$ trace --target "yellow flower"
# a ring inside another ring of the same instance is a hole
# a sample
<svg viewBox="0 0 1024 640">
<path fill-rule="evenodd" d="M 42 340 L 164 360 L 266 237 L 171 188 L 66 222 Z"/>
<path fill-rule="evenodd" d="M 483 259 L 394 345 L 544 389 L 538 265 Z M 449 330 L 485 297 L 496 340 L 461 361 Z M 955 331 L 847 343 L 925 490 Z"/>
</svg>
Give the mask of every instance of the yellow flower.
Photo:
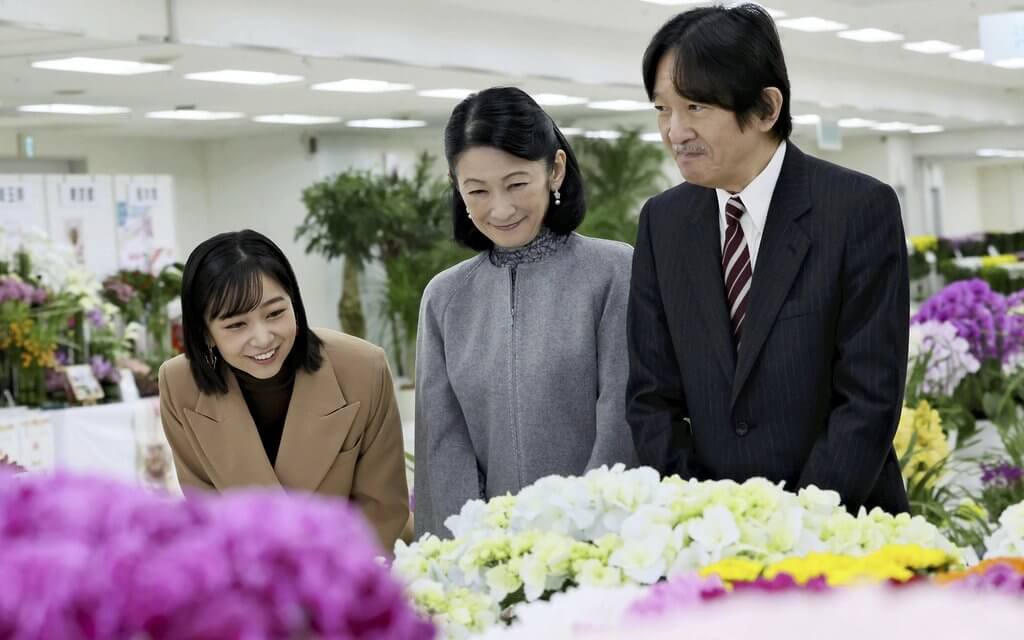
<svg viewBox="0 0 1024 640">
<path fill-rule="evenodd" d="M 996 255 L 983 256 L 981 259 L 981 267 L 994 267 L 1018 262 L 1017 256 L 1010 254 L 1000 254 Z"/>
<path fill-rule="evenodd" d="M 941 427 L 941 416 L 923 399 L 915 409 L 903 407 L 897 432 L 894 438 L 894 447 L 900 460 L 905 462 L 903 469 L 904 478 L 909 482 L 924 475 L 949 455 L 950 451 L 948 441 Z M 932 486 L 939 480 L 939 476 L 933 476 L 927 480 L 926 486 Z M 905 460 L 909 452 L 910 458 Z"/>
<path fill-rule="evenodd" d="M 761 574 L 765 565 L 760 562 L 740 557 L 730 557 L 702 568 L 699 573 L 701 577 L 707 577 L 711 575 L 716 575 L 726 582 L 747 582 L 756 580 Z"/>
<path fill-rule="evenodd" d="M 925 253 L 928 251 L 934 251 L 938 245 L 937 237 L 933 235 L 919 235 L 910 237 L 910 241 L 914 249 L 914 253 Z"/>
</svg>

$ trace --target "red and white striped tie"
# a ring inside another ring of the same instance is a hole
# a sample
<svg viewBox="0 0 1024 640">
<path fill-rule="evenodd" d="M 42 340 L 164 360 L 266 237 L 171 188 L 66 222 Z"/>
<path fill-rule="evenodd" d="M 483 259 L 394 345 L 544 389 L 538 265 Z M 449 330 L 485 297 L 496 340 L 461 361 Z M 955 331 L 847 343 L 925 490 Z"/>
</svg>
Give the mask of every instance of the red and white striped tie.
<svg viewBox="0 0 1024 640">
<path fill-rule="evenodd" d="M 739 221 L 746 210 L 739 196 L 732 196 L 725 206 L 726 220 L 726 231 L 722 262 L 727 302 L 729 306 L 732 329 L 737 347 L 741 338 L 747 307 L 747 301 L 752 278 L 752 267 L 748 248 L 744 233 Z"/>
</svg>

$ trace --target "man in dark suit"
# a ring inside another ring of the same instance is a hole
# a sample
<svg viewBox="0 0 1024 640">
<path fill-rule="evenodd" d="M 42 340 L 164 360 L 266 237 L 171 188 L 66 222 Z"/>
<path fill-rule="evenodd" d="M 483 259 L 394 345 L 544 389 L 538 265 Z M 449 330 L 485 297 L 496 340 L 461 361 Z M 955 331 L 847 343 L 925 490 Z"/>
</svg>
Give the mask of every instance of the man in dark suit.
<svg viewBox="0 0 1024 640">
<path fill-rule="evenodd" d="M 907 259 L 899 203 L 893 189 L 875 179 L 803 154 L 791 141 L 790 86 L 777 31 L 769 14 L 754 4 L 693 9 L 668 21 L 652 39 L 643 60 L 645 87 L 655 106 L 662 137 L 686 182 L 650 199 L 642 209 L 634 258 L 628 316 L 630 371 L 627 393 L 627 416 L 642 463 L 685 478 L 743 480 L 760 475 L 794 490 L 810 485 L 837 491 L 848 509 L 880 507 L 892 513 L 908 510 L 907 496 L 892 442 L 901 411 L 907 361 L 909 310 Z"/>
</svg>

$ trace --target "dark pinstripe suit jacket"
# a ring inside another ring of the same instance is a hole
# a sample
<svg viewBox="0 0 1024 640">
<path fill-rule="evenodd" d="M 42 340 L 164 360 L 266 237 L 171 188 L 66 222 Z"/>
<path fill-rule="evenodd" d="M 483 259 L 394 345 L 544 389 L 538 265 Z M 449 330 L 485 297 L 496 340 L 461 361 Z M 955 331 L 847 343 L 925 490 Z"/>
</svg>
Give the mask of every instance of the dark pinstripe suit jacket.
<svg viewBox="0 0 1024 640">
<path fill-rule="evenodd" d="M 898 200 L 892 188 L 869 177 L 806 155 L 790 142 L 770 205 L 752 281 L 743 338 L 738 351 L 734 348 L 723 285 L 717 199 L 714 190 L 684 183 L 649 200 L 642 210 L 634 258 L 628 316 L 630 374 L 627 389 L 627 416 L 642 463 L 685 478 L 742 480 L 756 476 L 784 482 L 791 491 L 810 484 L 838 491 L 848 509 L 879 506 L 890 512 L 906 511 L 909 505 L 892 443 L 901 410 L 907 363 L 909 304 L 906 246 Z"/>
</svg>

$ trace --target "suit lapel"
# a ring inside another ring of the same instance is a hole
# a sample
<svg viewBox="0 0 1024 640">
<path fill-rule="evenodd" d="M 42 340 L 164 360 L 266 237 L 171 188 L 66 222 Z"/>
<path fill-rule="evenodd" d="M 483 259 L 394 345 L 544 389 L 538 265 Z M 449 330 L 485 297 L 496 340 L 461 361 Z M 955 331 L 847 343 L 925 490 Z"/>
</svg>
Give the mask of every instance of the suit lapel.
<svg viewBox="0 0 1024 640">
<path fill-rule="evenodd" d="M 696 305 L 706 325 L 707 336 L 727 378 L 732 380 L 735 368 L 735 351 L 727 308 L 721 264 L 720 234 L 717 198 L 713 189 L 703 189 L 696 198 L 691 211 L 687 213 L 690 223 L 684 226 L 679 241 L 682 250 L 671 254 L 673 267 L 671 273 L 685 273 L 689 281 L 692 295 L 682 297 L 679 302 L 684 305 Z"/>
<path fill-rule="evenodd" d="M 200 394 L 195 410 L 185 409 L 197 440 L 206 456 L 217 473 L 218 489 L 252 485 L 279 486 L 279 482 L 267 457 L 256 427 L 234 375 L 227 373 L 228 393 L 223 395 Z"/>
<path fill-rule="evenodd" d="M 736 372 L 733 381 L 731 405 L 735 402 L 755 363 L 810 246 L 810 239 L 795 220 L 810 209 L 809 186 L 807 180 L 804 154 L 790 142 L 771 201 L 752 279 L 747 315 L 744 324 L 743 336 L 738 351 Z"/>
<path fill-rule="evenodd" d="M 335 460 L 346 438 L 359 411 L 360 402 L 348 403 L 342 392 L 330 360 L 326 356 L 320 370 L 310 374 L 300 369 L 296 374 L 295 384 L 284 427 L 282 439 L 275 467 L 276 475 L 284 486 L 307 491 L 315 491 Z"/>
</svg>

